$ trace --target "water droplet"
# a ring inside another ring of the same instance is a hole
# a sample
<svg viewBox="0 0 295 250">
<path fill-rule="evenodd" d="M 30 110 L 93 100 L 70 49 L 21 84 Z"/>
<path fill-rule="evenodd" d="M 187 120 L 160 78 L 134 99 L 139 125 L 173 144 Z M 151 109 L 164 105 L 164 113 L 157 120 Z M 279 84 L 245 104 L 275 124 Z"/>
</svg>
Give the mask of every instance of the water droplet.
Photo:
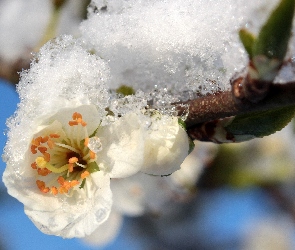
<svg viewBox="0 0 295 250">
<path fill-rule="evenodd" d="M 102 149 L 102 144 L 99 138 L 95 136 L 96 137 L 93 137 L 89 139 L 88 148 L 95 153 L 97 153 L 101 151 Z"/>
</svg>

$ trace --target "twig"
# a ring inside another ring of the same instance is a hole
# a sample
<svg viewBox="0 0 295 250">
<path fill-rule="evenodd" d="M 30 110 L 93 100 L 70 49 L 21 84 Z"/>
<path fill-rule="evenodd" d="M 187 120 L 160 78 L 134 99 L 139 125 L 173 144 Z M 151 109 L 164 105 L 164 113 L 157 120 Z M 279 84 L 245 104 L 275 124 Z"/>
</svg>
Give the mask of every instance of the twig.
<svg viewBox="0 0 295 250">
<path fill-rule="evenodd" d="M 247 99 L 238 99 L 233 93 L 233 91 L 216 92 L 196 99 L 185 102 L 185 104 L 189 104 L 189 113 L 187 118 L 185 122 L 188 128 L 190 128 L 198 124 L 231 116 L 234 116 L 253 112 L 258 111 L 263 111 L 272 109 L 277 108 L 295 105 L 295 82 L 291 82 L 283 84 L 270 84 L 266 97 L 262 100 L 256 103 L 252 102 Z M 177 107 L 180 114 L 183 113 L 185 108 L 180 105 Z"/>
</svg>

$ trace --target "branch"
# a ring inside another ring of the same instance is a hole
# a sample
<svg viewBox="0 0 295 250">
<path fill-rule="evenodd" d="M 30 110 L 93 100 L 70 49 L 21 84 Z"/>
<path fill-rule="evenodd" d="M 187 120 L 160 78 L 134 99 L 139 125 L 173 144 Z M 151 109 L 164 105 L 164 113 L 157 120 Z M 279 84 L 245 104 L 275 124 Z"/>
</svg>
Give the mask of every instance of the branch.
<svg viewBox="0 0 295 250">
<path fill-rule="evenodd" d="M 217 92 L 212 94 L 182 103 L 183 104 L 189 104 L 189 113 L 187 118 L 185 122 L 188 129 L 198 124 L 231 116 L 234 116 L 259 111 L 264 111 L 276 108 L 285 107 L 295 105 L 295 82 L 290 82 L 285 84 L 270 84 L 269 86 L 268 93 L 264 99 L 257 103 L 253 103 L 247 99 L 240 100 L 234 95 L 232 91 Z M 179 110 L 179 114 L 182 114 L 185 110 L 185 108 L 178 104 L 177 109 Z"/>
</svg>

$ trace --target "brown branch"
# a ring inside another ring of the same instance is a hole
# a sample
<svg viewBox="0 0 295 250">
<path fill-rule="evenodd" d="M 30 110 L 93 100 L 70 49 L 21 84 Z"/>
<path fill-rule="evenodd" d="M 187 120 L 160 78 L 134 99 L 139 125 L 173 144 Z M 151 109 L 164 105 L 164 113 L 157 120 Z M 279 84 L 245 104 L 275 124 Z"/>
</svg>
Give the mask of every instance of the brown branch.
<svg viewBox="0 0 295 250">
<path fill-rule="evenodd" d="M 263 111 L 268 110 L 274 108 L 284 107 L 292 105 L 295 105 L 295 82 L 291 82 L 284 84 L 270 84 L 266 97 L 262 100 L 256 103 L 254 103 L 246 99 L 239 99 L 234 95 L 232 91 L 227 91 L 214 93 L 209 95 L 185 102 L 185 104 L 189 104 L 189 113 L 186 122 L 188 128 L 201 123 L 222 118 L 249 113 L 257 111 Z M 183 113 L 185 109 L 184 107 L 178 106 L 179 114 Z"/>
</svg>

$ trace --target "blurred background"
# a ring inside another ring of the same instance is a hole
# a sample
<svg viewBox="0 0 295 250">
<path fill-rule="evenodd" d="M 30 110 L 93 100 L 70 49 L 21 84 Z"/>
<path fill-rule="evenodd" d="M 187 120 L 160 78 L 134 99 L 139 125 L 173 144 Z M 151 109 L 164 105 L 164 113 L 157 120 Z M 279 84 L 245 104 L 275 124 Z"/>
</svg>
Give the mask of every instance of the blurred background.
<svg viewBox="0 0 295 250">
<path fill-rule="evenodd" d="M 0 250 L 36 249 L 107 249 L 132 249 L 136 250 L 155 249 L 164 250 L 168 249 L 233 250 L 262 250 L 266 249 L 283 250 L 295 249 L 295 170 L 294 127 L 293 122 L 280 132 L 266 138 L 253 140 L 249 142 L 227 145 L 215 145 L 197 142 L 193 160 L 187 162 L 183 171 L 166 180 L 161 179 L 156 185 L 168 191 L 158 197 L 151 186 L 155 185 L 154 181 L 147 181 L 140 186 L 149 192 L 148 200 L 141 204 L 141 212 L 131 214 L 125 211 L 117 211 L 124 220 L 115 220 L 116 230 L 101 240 L 102 231 L 87 239 L 64 239 L 54 236 L 45 235 L 38 230 L 24 213 L 23 205 L 15 199 L 8 195 L 4 184 L 0 182 Z M 38 1 L 0 0 L 0 146 L 1 152 L 6 142 L 6 119 L 13 115 L 19 101 L 15 85 L 18 81 L 20 70 L 28 68 L 33 54 L 48 40 L 59 34 L 67 33 L 78 36 L 78 25 L 86 16 L 86 7 L 90 1 L 75 0 L 67 1 Z M 5 163 L 0 161 L 0 176 L 5 169 Z M 130 184 L 121 183 L 125 188 Z M 129 195 L 136 195 L 130 191 Z"/>
</svg>

